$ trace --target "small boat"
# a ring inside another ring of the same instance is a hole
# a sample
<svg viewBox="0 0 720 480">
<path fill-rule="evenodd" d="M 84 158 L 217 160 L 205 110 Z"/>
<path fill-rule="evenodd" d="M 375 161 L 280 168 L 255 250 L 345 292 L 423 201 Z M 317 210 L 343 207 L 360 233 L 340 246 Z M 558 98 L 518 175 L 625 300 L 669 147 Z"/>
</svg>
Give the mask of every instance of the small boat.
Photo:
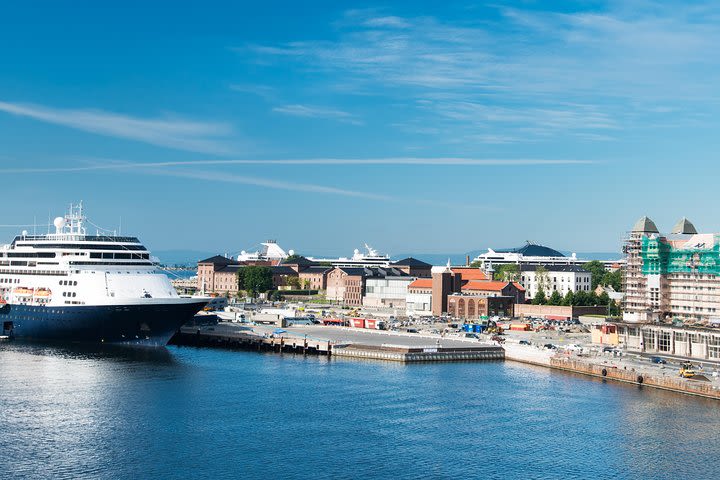
<svg viewBox="0 0 720 480">
<path fill-rule="evenodd" d="M 6 335 L 0 335 L 0 341 L 6 341 L 10 339 L 10 336 Z"/>
</svg>

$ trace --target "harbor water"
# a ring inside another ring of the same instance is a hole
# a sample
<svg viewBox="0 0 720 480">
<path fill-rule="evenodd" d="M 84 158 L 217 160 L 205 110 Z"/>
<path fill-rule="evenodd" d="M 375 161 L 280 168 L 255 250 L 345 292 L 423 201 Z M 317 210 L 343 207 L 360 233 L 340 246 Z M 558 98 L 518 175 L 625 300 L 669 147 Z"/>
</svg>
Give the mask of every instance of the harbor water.
<svg viewBox="0 0 720 480">
<path fill-rule="evenodd" d="M 0 478 L 194 478 L 311 478 L 322 479 L 381 478 L 629 478 L 712 478 L 720 474 L 719 458 L 720 402 L 599 380 L 510 362 L 403 364 L 310 356 L 174 347 L 154 349 L 44 345 L 0 342 Z"/>
</svg>

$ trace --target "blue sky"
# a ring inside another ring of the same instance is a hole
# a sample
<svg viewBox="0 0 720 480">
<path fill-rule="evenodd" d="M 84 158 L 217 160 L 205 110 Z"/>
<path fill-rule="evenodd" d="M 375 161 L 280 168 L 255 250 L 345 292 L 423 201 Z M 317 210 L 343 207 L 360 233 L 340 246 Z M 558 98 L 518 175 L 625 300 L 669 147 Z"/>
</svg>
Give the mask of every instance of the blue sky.
<svg viewBox="0 0 720 480">
<path fill-rule="evenodd" d="M 0 5 L 0 200 L 4 206 L 0 224 L 45 223 L 48 216 L 61 214 L 69 202 L 83 200 L 94 223 L 136 233 L 153 249 L 191 249 L 234 253 L 271 237 L 303 253 L 349 254 L 366 241 L 384 252 L 460 252 L 492 246 L 515 246 L 528 239 L 570 251 L 616 251 L 622 234 L 639 216 L 647 214 L 664 230 L 685 214 L 702 231 L 720 231 L 720 218 L 715 214 L 720 88 L 720 6 L 711 2 L 575 2 L 512 2 L 508 3 L 444 2 L 71 2 L 6 2 Z M 10 238 L 18 228 L 0 227 L 3 237 Z"/>
</svg>

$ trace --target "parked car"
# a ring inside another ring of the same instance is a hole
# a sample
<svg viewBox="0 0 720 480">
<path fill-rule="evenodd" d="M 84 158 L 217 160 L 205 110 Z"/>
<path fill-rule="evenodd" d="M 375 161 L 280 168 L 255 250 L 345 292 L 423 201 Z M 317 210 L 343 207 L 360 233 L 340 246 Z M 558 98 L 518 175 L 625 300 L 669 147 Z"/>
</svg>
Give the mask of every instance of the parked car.
<svg viewBox="0 0 720 480">
<path fill-rule="evenodd" d="M 520 340 L 519 343 L 521 345 L 531 345 L 531 343 L 527 340 Z"/>
<path fill-rule="evenodd" d="M 558 348 L 554 345 L 549 343 L 547 344 L 545 344 L 544 347 L 546 349 L 554 349 Z"/>
<path fill-rule="evenodd" d="M 660 357 L 655 356 L 651 358 L 652 363 L 657 364 L 665 364 L 667 363 L 666 360 Z"/>
</svg>

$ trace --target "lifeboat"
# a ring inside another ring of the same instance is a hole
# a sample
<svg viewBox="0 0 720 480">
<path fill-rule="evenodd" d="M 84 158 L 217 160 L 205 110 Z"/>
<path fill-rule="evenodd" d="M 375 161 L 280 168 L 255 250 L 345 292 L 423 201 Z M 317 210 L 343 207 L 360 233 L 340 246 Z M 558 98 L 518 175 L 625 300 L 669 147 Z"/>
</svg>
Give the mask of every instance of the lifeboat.
<svg viewBox="0 0 720 480">
<path fill-rule="evenodd" d="M 13 291 L 14 295 L 19 296 L 33 296 L 34 292 L 34 288 L 20 287 L 16 287 Z"/>
<path fill-rule="evenodd" d="M 34 296 L 36 297 L 43 298 L 47 298 L 52 296 L 52 292 L 50 289 L 44 288 L 37 288 L 39 289 L 35 290 Z"/>
</svg>

